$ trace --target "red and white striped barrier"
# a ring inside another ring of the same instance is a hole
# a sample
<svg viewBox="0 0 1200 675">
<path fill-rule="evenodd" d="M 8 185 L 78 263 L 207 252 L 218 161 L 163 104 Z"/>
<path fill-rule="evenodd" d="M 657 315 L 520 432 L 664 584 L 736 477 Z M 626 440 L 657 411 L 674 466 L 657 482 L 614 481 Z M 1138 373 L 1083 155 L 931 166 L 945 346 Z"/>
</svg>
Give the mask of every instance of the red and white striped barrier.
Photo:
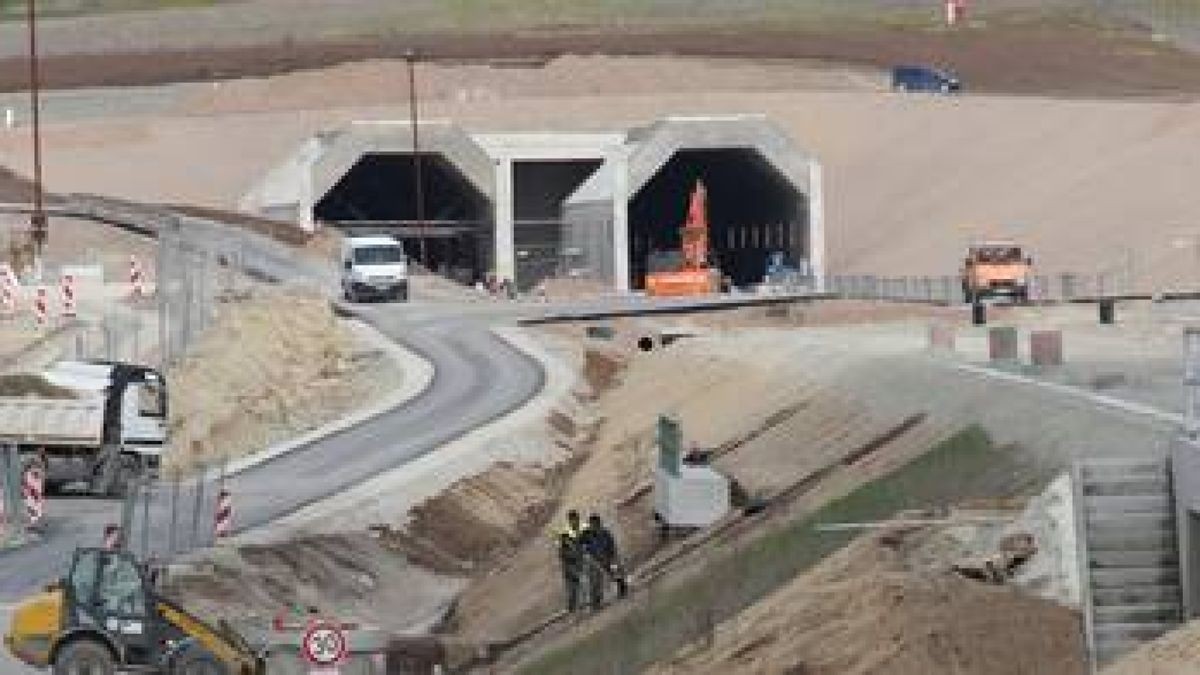
<svg viewBox="0 0 1200 675">
<path fill-rule="evenodd" d="M 945 5 L 945 21 L 947 25 L 952 26 L 965 18 L 966 10 L 966 0 L 946 0 Z"/>
<path fill-rule="evenodd" d="M 129 279 L 131 287 L 131 294 L 133 298 L 140 298 L 145 296 L 145 279 L 140 265 L 135 255 L 130 255 L 130 266 Z"/>
<path fill-rule="evenodd" d="M 46 327 L 48 320 L 48 301 L 47 292 L 45 287 L 37 287 L 34 303 L 34 310 L 35 320 L 38 327 Z"/>
<path fill-rule="evenodd" d="M 109 524 L 105 526 L 103 540 L 103 546 L 105 550 L 116 550 L 120 548 L 121 540 L 121 530 L 120 526 L 113 524 Z"/>
<path fill-rule="evenodd" d="M 0 269 L 0 311 L 4 316 L 8 317 L 15 316 L 17 309 L 17 300 L 20 284 L 14 271 L 10 265 L 4 264 Z"/>
<path fill-rule="evenodd" d="M 0 283 L 0 310 L 7 319 L 15 316 L 17 307 L 16 296 L 16 289 L 5 283 Z"/>
<path fill-rule="evenodd" d="M 77 304 L 75 282 L 74 277 L 68 274 L 63 276 L 60 282 L 60 287 L 62 306 L 62 316 L 65 318 L 76 318 Z"/>
<path fill-rule="evenodd" d="M 24 472 L 22 479 L 22 491 L 28 527 L 38 527 L 45 516 L 45 495 L 44 491 L 45 477 L 43 469 L 35 464 L 27 467 Z"/>
<path fill-rule="evenodd" d="M 232 533 L 233 519 L 233 512 L 231 495 L 228 490 L 223 489 L 218 493 L 217 500 L 214 528 L 215 539 L 222 539 L 227 537 Z"/>
</svg>

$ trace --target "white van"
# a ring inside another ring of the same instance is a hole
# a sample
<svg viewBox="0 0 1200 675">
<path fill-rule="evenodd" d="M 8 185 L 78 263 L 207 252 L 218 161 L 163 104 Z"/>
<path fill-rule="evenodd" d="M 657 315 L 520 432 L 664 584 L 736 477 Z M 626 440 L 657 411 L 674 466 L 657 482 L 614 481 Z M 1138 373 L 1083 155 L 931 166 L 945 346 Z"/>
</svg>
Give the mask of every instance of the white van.
<svg viewBox="0 0 1200 675">
<path fill-rule="evenodd" d="M 406 256 L 400 243 L 391 237 L 380 236 L 346 238 L 343 243 L 341 258 L 341 278 L 342 294 L 347 301 L 354 302 L 375 298 L 404 301 L 408 300 L 409 286 Z"/>
</svg>

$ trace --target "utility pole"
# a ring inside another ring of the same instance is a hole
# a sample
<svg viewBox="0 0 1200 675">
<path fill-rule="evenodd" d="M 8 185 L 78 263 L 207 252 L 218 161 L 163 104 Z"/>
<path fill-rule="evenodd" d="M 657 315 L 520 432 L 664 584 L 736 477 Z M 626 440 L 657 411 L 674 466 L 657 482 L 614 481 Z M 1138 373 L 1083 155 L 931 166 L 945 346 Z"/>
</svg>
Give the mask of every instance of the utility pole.
<svg viewBox="0 0 1200 675">
<path fill-rule="evenodd" d="M 415 76 L 415 68 L 417 57 L 415 51 L 410 49 L 405 54 L 407 68 L 409 91 L 410 123 L 412 142 L 412 153 L 414 172 L 414 186 L 417 228 L 419 239 L 419 253 L 422 264 L 428 270 L 428 264 L 424 210 L 424 203 L 422 172 L 422 162 L 420 153 L 418 119 L 418 101 Z"/>
<path fill-rule="evenodd" d="M 27 0 L 27 17 L 29 41 L 29 78 L 30 82 L 34 175 L 34 198 L 33 211 L 30 218 L 31 236 L 33 247 L 35 277 L 40 281 L 42 270 L 44 248 L 48 238 L 48 221 L 44 208 L 41 149 L 40 118 L 40 78 L 38 58 L 36 19 L 36 0 Z"/>
</svg>

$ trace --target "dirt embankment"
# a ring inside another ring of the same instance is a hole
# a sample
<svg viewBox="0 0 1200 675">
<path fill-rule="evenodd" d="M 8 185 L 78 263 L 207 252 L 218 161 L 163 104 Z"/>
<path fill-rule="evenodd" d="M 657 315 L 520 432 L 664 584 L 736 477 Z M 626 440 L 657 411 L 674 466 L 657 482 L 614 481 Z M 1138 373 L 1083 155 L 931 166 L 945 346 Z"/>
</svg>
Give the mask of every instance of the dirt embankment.
<svg viewBox="0 0 1200 675">
<path fill-rule="evenodd" d="M 1200 672 L 1200 622 L 1193 621 L 1151 642 L 1141 646 L 1101 672 L 1105 675 L 1195 675 Z"/>
<path fill-rule="evenodd" d="M 264 76 L 374 58 L 400 59 L 413 48 L 427 60 L 523 63 L 537 66 L 564 54 L 657 55 L 828 61 L 886 68 L 904 62 L 940 63 L 958 70 L 972 91 L 1060 93 L 1090 95 L 1171 94 L 1200 92 L 1199 57 L 1150 41 L 1142 30 L 1057 16 L 1019 15 L 947 32 L 931 21 L 904 26 L 867 22 L 845 24 L 813 22 L 794 28 L 733 21 L 718 27 L 700 28 L 659 24 L 632 30 L 625 26 L 547 27 L 540 30 L 501 34 L 484 32 L 419 34 L 331 41 L 300 40 L 277 44 L 199 49 L 159 48 L 149 59 L 144 52 L 55 55 L 43 59 L 43 80 L 49 88 L 138 85 Z M 23 59 L 0 59 L 0 91 L 19 91 L 27 88 L 27 67 Z"/>
<path fill-rule="evenodd" d="M 442 493 L 422 503 L 412 510 L 410 525 L 403 531 L 388 531 L 389 538 L 408 551 L 413 560 L 431 569 L 448 573 L 467 574 L 487 568 L 491 564 L 508 557 L 546 522 L 552 512 L 562 481 L 562 471 L 532 465 L 517 465 L 505 462 L 493 466 L 483 473 L 456 482 Z"/>
<path fill-rule="evenodd" d="M 184 469 L 202 461 L 211 464 L 261 450 L 271 444 L 291 438 L 347 414 L 394 387 L 401 374 L 387 355 L 364 347 L 344 324 L 340 323 L 326 300 L 303 291 L 259 288 L 250 298 L 221 305 L 216 322 L 184 359 L 168 372 L 169 385 L 175 394 L 171 414 L 172 432 L 177 444 L 171 461 Z"/>
<path fill-rule="evenodd" d="M 395 631 L 427 631 L 439 621 L 463 583 L 460 579 L 436 574 L 410 562 L 406 551 L 366 533 L 304 537 L 280 543 L 215 550 L 206 555 L 206 560 L 168 577 L 167 596 L 176 598 L 200 616 L 211 619 L 247 620 L 260 626 L 276 614 L 298 608 L 303 613 L 314 607 L 322 616 L 333 616 Z"/>
<path fill-rule="evenodd" d="M 653 524 L 654 427 L 659 414 L 671 414 L 682 421 L 685 446 L 718 451 L 717 466 L 737 481 L 743 493 L 769 499 L 846 456 L 873 447 L 877 456 L 867 473 L 883 470 L 899 457 L 911 457 L 935 444 L 942 430 L 919 420 L 896 435 L 887 433 L 905 418 L 865 409 L 832 384 L 848 363 L 872 356 L 849 356 L 821 348 L 784 349 L 773 336 L 733 329 L 727 334 L 710 331 L 643 354 L 635 346 L 636 336 L 685 325 L 626 320 L 612 322 L 612 340 L 583 340 L 602 347 L 584 362 L 591 380 L 611 383 L 588 407 L 596 425 L 592 438 L 581 445 L 580 464 L 561 493 L 553 522 L 559 522 L 568 508 L 600 514 L 615 531 L 630 570 L 671 549 L 663 549 Z M 469 587 L 457 605 L 456 635 L 468 640 L 504 640 L 527 631 L 554 615 L 563 606 L 557 564 L 548 538 L 538 536 Z M 582 326 L 554 328 L 557 333 L 583 335 Z"/>
<path fill-rule="evenodd" d="M 717 626 L 712 645 L 694 644 L 651 671 L 657 675 L 717 673 L 789 673 L 799 675 L 840 675 L 846 673 L 904 675 L 959 673 L 966 675 L 1008 675 L 1015 673 L 1070 675 L 1086 672 L 1076 613 L 1053 602 L 1027 596 L 1014 589 L 967 580 L 946 571 L 928 571 L 909 561 L 909 554 L 920 549 L 925 533 L 893 531 L 863 537 L 730 621 Z"/>
</svg>

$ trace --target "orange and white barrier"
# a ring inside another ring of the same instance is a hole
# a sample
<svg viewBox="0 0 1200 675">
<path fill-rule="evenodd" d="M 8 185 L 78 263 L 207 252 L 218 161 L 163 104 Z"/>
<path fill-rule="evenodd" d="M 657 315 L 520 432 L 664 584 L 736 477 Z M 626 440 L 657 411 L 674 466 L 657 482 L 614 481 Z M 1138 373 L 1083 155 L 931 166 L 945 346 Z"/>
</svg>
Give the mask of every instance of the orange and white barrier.
<svg viewBox="0 0 1200 675">
<path fill-rule="evenodd" d="M 946 0 L 945 5 L 945 19 L 946 25 L 951 26 L 955 25 L 960 21 L 965 18 L 966 8 L 966 0 Z"/>
<path fill-rule="evenodd" d="M 37 287 L 34 303 L 34 310 L 35 320 L 38 327 L 46 327 L 48 320 L 48 300 L 46 287 Z"/>
<path fill-rule="evenodd" d="M 222 539 L 227 537 L 232 533 L 233 523 L 233 517 L 232 500 L 231 495 L 228 490 L 223 489 L 218 493 L 217 500 L 214 529 L 215 539 Z"/>
<path fill-rule="evenodd" d="M 129 280 L 131 287 L 131 294 L 133 298 L 140 298 L 146 296 L 146 291 L 145 286 L 146 282 L 144 274 L 138 260 L 135 255 L 130 255 L 130 265 Z"/>
<path fill-rule="evenodd" d="M 63 276 L 60 282 L 60 287 L 62 306 L 62 316 L 65 318 L 75 318 L 77 314 L 77 302 L 75 282 L 74 277 L 68 274 Z"/>
<path fill-rule="evenodd" d="M 39 526 L 45 515 L 45 495 L 44 491 L 45 477 L 43 469 L 35 464 L 27 467 L 23 474 L 22 481 L 22 491 L 28 526 L 33 527 Z"/>
<path fill-rule="evenodd" d="M 109 524 L 105 526 L 103 540 L 103 548 L 110 551 L 119 549 L 121 544 L 121 530 L 120 526 L 113 524 Z"/>
<path fill-rule="evenodd" d="M 5 283 L 0 283 L 0 311 L 7 319 L 15 316 L 17 307 L 16 290 L 15 288 Z"/>
<path fill-rule="evenodd" d="M 13 269 L 10 265 L 6 264 L 0 267 L 0 311 L 5 317 L 10 317 L 16 314 L 18 305 L 17 300 L 20 287 L 19 281 Z"/>
</svg>

